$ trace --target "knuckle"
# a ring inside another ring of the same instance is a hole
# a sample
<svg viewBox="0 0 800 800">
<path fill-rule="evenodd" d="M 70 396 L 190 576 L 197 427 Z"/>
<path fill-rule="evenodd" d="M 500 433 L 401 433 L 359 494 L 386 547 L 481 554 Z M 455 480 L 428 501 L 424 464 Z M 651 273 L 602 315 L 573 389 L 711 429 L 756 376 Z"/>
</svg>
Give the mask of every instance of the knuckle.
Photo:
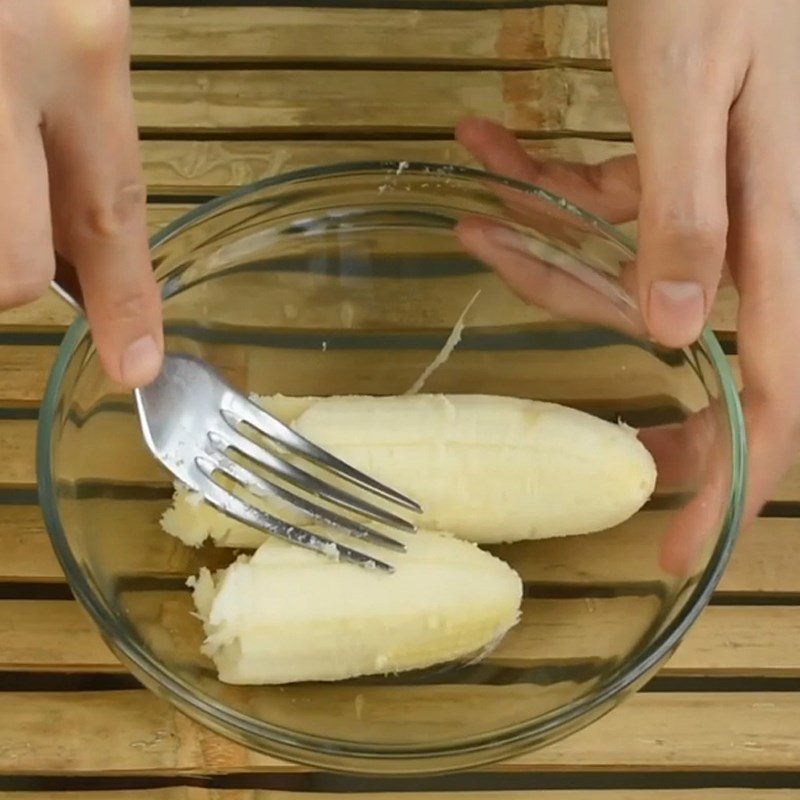
<svg viewBox="0 0 800 800">
<path fill-rule="evenodd" d="M 139 183 L 132 183 L 121 186 L 110 198 L 96 199 L 88 203 L 80 216 L 84 234 L 91 239 L 113 239 L 144 228 L 146 208 L 146 187 Z"/>
<path fill-rule="evenodd" d="M 664 42 L 661 48 L 656 50 L 656 57 L 653 61 L 658 71 L 657 76 L 659 80 L 680 81 L 680 85 L 693 87 L 702 91 L 702 96 L 711 98 L 720 95 L 722 87 L 727 85 L 727 76 L 730 72 L 725 61 L 714 56 L 719 50 L 712 46 L 703 46 L 703 41 L 690 37 L 683 39 L 679 37 L 673 37 Z"/>
<path fill-rule="evenodd" d="M 151 298 L 146 286 L 130 286 L 123 289 L 117 289 L 102 306 L 101 313 L 108 321 L 116 324 L 139 320 L 148 316 L 148 312 L 151 306 Z"/>
<path fill-rule="evenodd" d="M 60 21 L 62 32 L 69 47 L 73 53 L 92 62 L 127 58 L 127 43 L 129 31 L 129 10 L 128 3 L 121 0 L 73 0 L 69 3 L 59 4 L 61 11 Z"/>
<path fill-rule="evenodd" d="M 672 207 L 668 207 L 646 216 L 647 222 L 660 242 L 680 250 L 700 255 L 721 255 L 725 250 L 727 234 L 727 219 L 725 214 L 686 212 Z"/>
<path fill-rule="evenodd" d="M 786 220 L 785 224 L 787 229 L 795 232 L 800 231 L 800 193 L 792 187 L 789 187 L 783 203 Z M 778 211 L 777 217 L 780 218 Z"/>
</svg>

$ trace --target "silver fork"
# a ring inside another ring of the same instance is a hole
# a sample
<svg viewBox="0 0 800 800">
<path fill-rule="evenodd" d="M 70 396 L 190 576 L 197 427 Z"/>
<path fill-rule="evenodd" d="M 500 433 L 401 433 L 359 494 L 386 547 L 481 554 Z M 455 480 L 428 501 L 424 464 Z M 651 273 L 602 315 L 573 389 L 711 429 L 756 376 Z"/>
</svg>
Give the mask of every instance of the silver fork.
<svg viewBox="0 0 800 800">
<path fill-rule="evenodd" d="M 230 386 L 205 362 L 189 355 L 166 353 L 161 373 L 151 385 L 133 391 L 145 442 L 155 457 L 183 484 L 202 495 L 206 501 L 227 516 L 296 545 L 365 567 L 393 572 L 391 564 L 301 527 L 286 522 L 244 501 L 226 487 L 222 477 L 260 497 L 271 497 L 293 506 L 309 516 L 365 542 L 403 552 L 405 546 L 396 539 L 300 495 L 255 472 L 230 456 L 233 452 L 257 464 L 282 481 L 321 500 L 390 527 L 409 533 L 416 529 L 409 521 L 314 475 L 263 446 L 249 434 L 253 432 L 379 498 L 414 512 L 422 511 L 416 502 L 384 485 L 313 444 Z M 56 277 L 50 287 L 80 315 L 84 314 L 82 297 L 72 266 L 57 255 Z"/>
</svg>

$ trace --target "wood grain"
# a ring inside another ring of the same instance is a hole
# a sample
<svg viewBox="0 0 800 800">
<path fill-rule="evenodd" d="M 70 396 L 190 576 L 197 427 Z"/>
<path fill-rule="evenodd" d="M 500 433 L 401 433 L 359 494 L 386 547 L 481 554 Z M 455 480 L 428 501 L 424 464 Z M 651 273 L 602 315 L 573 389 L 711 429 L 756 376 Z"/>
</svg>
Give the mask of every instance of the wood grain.
<svg viewBox="0 0 800 800">
<path fill-rule="evenodd" d="M 630 131 L 610 73 L 567 68 L 553 68 L 531 71 L 439 71 L 211 70 L 195 71 L 143 70 L 132 73 L 137 122 L 144 133 L 171 132 L 235 132 L 253 134 L 277 134 L 293 132 L 341 134 L 448 133 L 464 116 L 477 115 L 493 118 L 519 134 L 574 133 L 627 137 Z"/>
<path fill-rule="evenodd" d="M 751 677 L 800 677 L 800 608 L 793 606 L 750 607 L 746 606 L 721 607 L 713 606 L 708 608 L 660 674 L 672 676 Z M 88 616 L 74 601 L 0 600 L 0 670 L 48 672 L 122 672 L 126 671 L 105 646 Z M 489 660 L 495 663 L 522 666 L 531 661 L 535 653 L 546 653 L 548 658 L 558 659 L 562 650 L 565 658 L 580 658 L 582 647 L 566 627 L 562 630 L 553 626 L 554 616 L 548 613 L 545 603 L 538 603 L 538 612 L 525 617 L 513 634 Z M 604 619 L 613 626 L 625 625 L 625 619 L 612 609 L 617 601 L 599 599 L 593 600 L 589 611 L 598 631 L 610 631 Z M 583 606 L 584 600 L 551 602 L 558 616 L 570 620 L 580 615 L 566 608 L 570 605 Z M 586 641 L 587 657 L 592 657 L 594 644 Z"/>
<path fill-rule="evenodd" d="M 174 775 L 296 771 L 304 769 L 243 748 L 192 723 L 174 709 L 145 690 L 107 692 L 5 692 L 0 731 L 0 774 L 147 774 Z M 702 693 L 639 693 L 593 725 L 546 749 L 522 755 L 503 766 L 510 770 L 637 770 L 790 771 L 797 767 L 796 721 L 800 712 L 800 694 L 778 692 Z M 469 702 L 479 707 L 490 687 L 468 687 Z M 405 693 L 393 701 L 408 706 L 409 698 Z M 394 713 L 388 704 L 385 713 Z"/>
<path fill-rule="evenodd" d="M 210 61 L 285 65 L 305 62 L 361 65 L 378 64 L 407 67 L 425 65 L 450 66 L 527 67 L 550 63 L 573 63 L 608 68 L 609 51 L 604 8 L 578 5 L 553 5 L 542 8 L 518 9 L 485 9 L 478 14 L 464 10 L 367 9 L 253 7 L 199 8 L 134 8 L 132 16 L 132 53 L 134 64 L 142 62 L 178 63 Z"/>
</svg>

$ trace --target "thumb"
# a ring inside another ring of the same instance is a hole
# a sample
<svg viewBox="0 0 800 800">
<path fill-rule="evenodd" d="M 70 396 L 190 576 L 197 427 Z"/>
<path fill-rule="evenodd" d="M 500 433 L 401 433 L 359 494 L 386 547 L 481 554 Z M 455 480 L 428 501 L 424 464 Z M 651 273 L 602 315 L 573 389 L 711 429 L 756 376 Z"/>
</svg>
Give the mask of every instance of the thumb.
<svg viewBox="0 0 800 800">
<path fill-rule="evenodd" d="M 704 104 L 694 108 L 678 107 L 682 98 L 669 96 L 671 89 L 662 89 L 668 96 L 658 96 L 654 90 L 643 102 L 630 103 L 629 114 L 638 156 L 641 187 L 637 276 L 640 306 L 650 335 L 661 344 L 672 347 L 687 346 L 699 337 L 713 303 L 722 273 L 727 237 L 726 165 L 727 109 L 721 104 L 715 109 Z"/>
<path fill-rule="evenodd" d="M 705 139 L 688 135 L 679 143 L 659 134 L 642 146 L 639 160 L 642 188 L 639 222 L 639 248 L 637 264 L 640 303 L 649 332 L 656 341 L 671 347 L 686 346 L 698 338 L 713 304 L 722 272 L 727 236 L 727 213 L 725 187 L 724 138 L 726 129 L 723 122 L 720 134 L 703 131 Z"/>
</svg>

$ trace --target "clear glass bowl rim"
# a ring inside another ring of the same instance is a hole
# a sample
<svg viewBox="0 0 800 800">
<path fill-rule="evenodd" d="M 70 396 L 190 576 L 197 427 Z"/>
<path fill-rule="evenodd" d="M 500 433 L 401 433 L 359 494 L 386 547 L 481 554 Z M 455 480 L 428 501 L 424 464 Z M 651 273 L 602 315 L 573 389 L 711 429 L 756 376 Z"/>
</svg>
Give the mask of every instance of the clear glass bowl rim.
<svg viewBox="0 0 800 800">
<path fill-rule="evenodd" d="M 718 377 L 729 426 L 732 478 L 724 520 L 712 555 L 680 613 L 652 641 L 594 692 L 521 725 L 446 745 L 372 745 L 328 739 L 273 726 L 222 706 L 173 676 L 123 632 L 74 557 L 59 517 L 52 478 L 51 445 L 63 379 L 73 354 L 87 332 L 86 320 L 79 316 L 66 332 L 49 377 L 39 416 L 36 445 L 38 495 L 46 527 L 58 559 L 73 592 L 115 650 L 146 677 L 145 684 L 158 687 L 181 707 L 195 710 L 201 718 L 214 720 L 216 726 L 233 731 L 243 741 L 273 742 L 278 748 L 298 749 L 331 757 L 363 759 L 441 759 L 505 747 L 523 751 L 527 742 L 542 740 L 595 714 L 641 682 L 671 654 L 708 603 L 730 558 L 740 527 L 746 481 L 746 436 L 738 391 L 723 351 L 711 330 L 703 330 L 700 341 Z M 514 189 L 576 216 L 634 254 L 635 246 L 624 234 L 594 214 L 541 187 L 480 169 L 432 162 L 384 161 L 358 161 L 292 171 L 244 185 L 198 206 L 155 233 L 149 241 L 152 250 L 184 229 L 238 201 L 269 188 L 320 178 L 346 179 L 362 173 L 428 176 L 439 169 L 448 177 Z M 165 298 L 170 295 L 167 281 L 162 286 Z"/>
</svg>

